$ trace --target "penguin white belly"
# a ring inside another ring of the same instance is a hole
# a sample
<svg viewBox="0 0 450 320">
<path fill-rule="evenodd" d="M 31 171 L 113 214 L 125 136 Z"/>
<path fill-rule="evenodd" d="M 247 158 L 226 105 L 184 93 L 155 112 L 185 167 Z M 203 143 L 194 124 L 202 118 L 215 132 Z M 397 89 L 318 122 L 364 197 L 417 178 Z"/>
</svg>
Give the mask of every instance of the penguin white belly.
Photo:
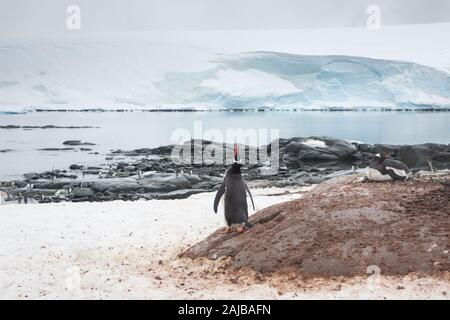
<svg viewBox="0 0 450 320">
<path fill-rule="evenodd" d="M 387 174 L 385 175 L 381 174 L 381 172 L 375 169 L 369 167 L 366 174 L 367 178 L 371 181 L 379 181 L 377 182 L 384 181 L 389 181 L 394 180 Z"/>
</svg>

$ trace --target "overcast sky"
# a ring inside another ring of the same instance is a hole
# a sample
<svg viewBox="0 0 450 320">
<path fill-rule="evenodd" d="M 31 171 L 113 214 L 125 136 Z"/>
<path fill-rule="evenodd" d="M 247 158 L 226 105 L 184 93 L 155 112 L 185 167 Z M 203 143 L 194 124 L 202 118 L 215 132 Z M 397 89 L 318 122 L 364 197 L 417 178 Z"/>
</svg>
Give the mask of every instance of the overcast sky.
<svg viewBox="0 0 450 320">
<path fill-rule="evenodd" d="M 0 36 L 45 35 L 69 32 L 66 27 L 67 14 L 65 9 L 73 3 L 81 8 L 81 30 L 77 32 L 131 31 L 144 30 L 199 30 L 311 28 L 366 26 L 367 15 L 366 10 L 369 5 L 378 5 L 381 10 L 381 25 L 424 23 L 450 22 L 450 0 L 318 0 L 312 1 L 292 0 L 123 0 L 0 0 Z"/>
</svg>

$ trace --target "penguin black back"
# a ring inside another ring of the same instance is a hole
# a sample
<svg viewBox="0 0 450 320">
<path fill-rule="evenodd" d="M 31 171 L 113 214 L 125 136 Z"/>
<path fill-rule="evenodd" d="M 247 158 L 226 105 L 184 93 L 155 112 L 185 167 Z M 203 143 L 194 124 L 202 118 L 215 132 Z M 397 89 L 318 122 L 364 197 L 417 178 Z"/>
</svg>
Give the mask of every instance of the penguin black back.
<svg viewBox="0 0 450 320">
<path fill-rule="evenodd" d="M 234 162 L 227 171 L 221 185 L 218 190 L 214 202 L 214 212 L 217 212 L 219 202 L 222 196 L 225 194 L 224 205 L 224 209 L 225 219 L 228 226 L 236 224 L 242 224 L 248 227 L 252 227 L 248 220 L 248 206 L 246 196 L 247 191 L 249 194 L 254 208 L 253 198 L 248 187 L 242 177 L 241 170 L 241 164 L 237 162 L 238 154 L 238 149 L 235 145 L 234 156 Z"/>
<path fill-rule="evenodd" d="M 410 169 L 402 162 L 391 158 L 386 154 L 378 154 L 372 161 L 369 165 L 368 172 L 368 176 L 369 180 L 380 181 L 386 181 L 387 179 L 396 180 L 403 180 L 408 179 L 410 173 Z"/>
</svg>

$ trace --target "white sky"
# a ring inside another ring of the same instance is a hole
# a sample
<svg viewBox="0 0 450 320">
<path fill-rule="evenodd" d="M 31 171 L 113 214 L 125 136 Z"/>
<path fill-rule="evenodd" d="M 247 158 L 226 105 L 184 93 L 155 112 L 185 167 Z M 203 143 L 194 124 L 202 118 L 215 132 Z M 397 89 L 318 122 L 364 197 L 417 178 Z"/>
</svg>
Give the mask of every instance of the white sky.
<svg viewBox="0 0 450 320">
<path fill-rule="evenodd" d="M 450 0 L 317 0 L 313 1 L 293 0 L 130 0 L 0 0 L 0 36 L 39 36 L 69 32 L 66 28 L 67 8 L 70 4 L 80 5 L 81 11 L 81 32 L 97 32 L 151 30 L 194 30 L 269 29 L 322 28 L 364 26 L 367 18 L 366 9 L 369 5 L 378 5 L 381 9 L 382 25 L 445 22 L 450 22 Z"/>
</svg>

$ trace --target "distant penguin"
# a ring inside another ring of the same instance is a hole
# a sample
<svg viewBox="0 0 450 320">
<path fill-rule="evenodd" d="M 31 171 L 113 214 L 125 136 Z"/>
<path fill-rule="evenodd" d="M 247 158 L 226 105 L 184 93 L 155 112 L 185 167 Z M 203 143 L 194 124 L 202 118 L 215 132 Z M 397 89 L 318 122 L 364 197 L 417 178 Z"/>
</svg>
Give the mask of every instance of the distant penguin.
<svg viewBox="0 0 450 320">
<path fill-rule="evenodd" d="M 8 194 L 5 192 L 0 190 L 0 204 L 6 203 L 5 202 L 8 197 Z"/>
<path fill-rule="evenodd" d="M 436 169 L 434 167 L 432 159 L 430 158 L 431 159 L 427 159 L 427 162 L 430 168 L 431 172 L 436 173 Z"/>
<path fill-rule="evenodd" d="M 252 224 L 248 222 L 248 208 L 246 194 L 247 191 L 252 201 L 253 209 L 255 208 L 252 196 L 248 187 L 242 177 L 241 170 L 241 163 L 238 162 L 238 146 L 235 144 L 234 151 L 234 160 L 232 165 L 226 172 L 223 180 L 216 194 L 214 201 L 214 212 L 217 213 L 218 207 L 221 198 L 225 193 L 224 200 L 224 213 L 226 222 L 228 227 L 223 230 L 227 233 L 235 231 L 242 232 L 252 227 Z"/>
<path fill-rule="evenodd" d="M 376 154 L 376 156 L 370 164 L 367 170 L 366 177 L 369 181 L 385 181 L 400 180 L 400 181 L 408 179 L 410 176 L 411 172 L 407 165 L 400 161 L 389 158 L 385 155 Z"/>
</svg>

